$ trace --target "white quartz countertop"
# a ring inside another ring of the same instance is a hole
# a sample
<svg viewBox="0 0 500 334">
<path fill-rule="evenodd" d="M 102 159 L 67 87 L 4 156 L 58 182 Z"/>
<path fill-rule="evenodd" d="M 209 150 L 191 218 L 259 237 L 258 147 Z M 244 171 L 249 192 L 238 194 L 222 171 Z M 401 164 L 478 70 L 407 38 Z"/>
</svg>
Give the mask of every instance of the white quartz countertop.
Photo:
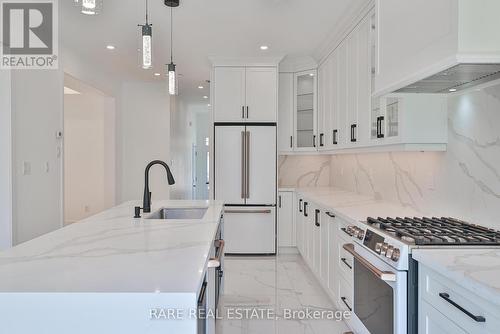
<svg viewBox="0 0 500 334">
<path fill-rule="evenodd" d="M 204 271 L 213 240 L 216 234 L 223 206 L 222 202 L 204 201 L 153 201 L 152 212 L 162 207 L 209 207 L 202 220 L 152 220 L 132 218 L 134 213 L 133 207 L 142 204 L 138 201 L 125 203 L 77 223 L 65 227 L 12 248 L 0 254 L 0 292 L 61 292 L 132 293 L 136 292 L 147 293 L 196 293 L 201 285 Z"/>
<path fill-rule="evenodd" d="M 297 193 L 323 207 L 331 210 L 344 219 L 356 221 L 366 221 L 367 217 L 405 217 L 422 216 L 423 214 L 409 207 L 404 207 L 397 204 L 381 200 L 377 200 L 372 197 L 360 195 L 352 192 L 336 188 L 326 187 L 320 188 L 297 188 Z"/>
<path fill-rule="evenodd" d="M 495 304 L 500 306 L 500 249 L 430 249 L 417 249 L 412 252 L 412 257 L 420 263 L 438 272 L 442 275 L 452 280 L 463 287 L 473 292 L 479 296 Z"/>
</svg>

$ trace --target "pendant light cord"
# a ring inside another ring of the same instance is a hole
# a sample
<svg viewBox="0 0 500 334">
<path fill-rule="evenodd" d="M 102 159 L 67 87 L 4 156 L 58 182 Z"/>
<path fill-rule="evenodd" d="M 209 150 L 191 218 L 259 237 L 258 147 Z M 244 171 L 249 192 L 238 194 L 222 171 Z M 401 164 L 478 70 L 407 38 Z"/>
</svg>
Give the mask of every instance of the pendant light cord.
<svg viewBox="0 0 500 334">
<path fill-rule="evenodd" d="M 146 24 L 148 24 L 148 0 L 146 0 L 146 17 L 145 15 L 146 20 Z"/>
<path fill-rule="evenodd" d="M 170 11 L 171 27 L 171 63 L 173 63 L 173 12 L 172 7 L 170 7 Z"/>
</svg>

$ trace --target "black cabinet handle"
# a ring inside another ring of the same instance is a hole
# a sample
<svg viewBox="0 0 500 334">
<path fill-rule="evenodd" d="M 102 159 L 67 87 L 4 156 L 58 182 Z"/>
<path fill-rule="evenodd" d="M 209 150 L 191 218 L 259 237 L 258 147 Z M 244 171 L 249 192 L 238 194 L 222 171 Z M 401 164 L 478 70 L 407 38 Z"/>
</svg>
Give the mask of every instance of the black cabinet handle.
<svg viewBox="0 0 500 334">
<path fill-rule="evenodd" d="M 315 226 L 320 227 L 319 218 L 320 210 L 316 209 L 315 212 Z"/>
<path fill-rule="evenodd" d="M 322 132 L 320 135 L 320 147 L 323 147 L 324 145 L 323 141 L 324 135 Z"/>
<path fill-rule="evenodd" d="M 325 212 L 326 214 L 327 215 L 332 218 L 336 218 L 336 216 L 330 212 Z"/>
<path fill-rule="evenodd" d="M 333 141 L 333 145 L 337 145 L 338 143 L 338 131 L 336 128 L 334 131 L 333 129 L 332 137 Z"/>
<path fill-rule="evenodd" d="M 478 322 L 486 322 L 486 321 L 485 317 L 481 316 L 477 316 L 466 310 L 466 309 L 459 305 L 457 303 L 450 299 L 450 295 L 447 293 L 439 293 L 439 296 L 452 305 L 464 313 L 475 321 Z"/>
<path fill-rule="evenodd" d="M 282 199 L 281 195 L 280 194 L 278 198 L 279 200 L 279 205 L 278 203 L 280 209 L 281 207 L 282 209 L 282 201 L 281 203 Z"/>
<path fill-rule="evenodd" d="M 356 130 L 357 126 L 356 124 L 352 124 L 351 127 L 351 142 L 355 142 L 357 141 L 356 136 Z"/>
<path fill-rule="evenodd" d="M 382 123 L 384 120 L 384 116 L 379 116 L 381 117 L 377 117 L 377 138 L 384 138 L 384 134 L 382 132 Z"/>
<path fill-rule="evenodd" d="M 347 298 L 345 297 L 341 297 L 342 302 L 344 303 L 349 310 L 350 311 L 352 311 L 352 309 L 348 304 L 346 301 Z"/>
<path fill-rule="evenodd" d="M 308 217 L 307 209 L 308 203 L 309 202 L 304 202 L 304 209 L 303 207 L 304 211 L 304 216 L 307 217 Z"/>
<path fill-rule="evenodd" d="M 246 107 L 242 106 L 242 117 L 244 120 L 245 116 L 245 108 Z"/>
<path fill-rule="evenodd" d="M 313 147 L 316 147 L 316 135 L 313 135 Z"/>
<path fill-rule="evenodd" d="M 293 148 L 293 136 L 290 136 L 290 148 Z"/>
<path fill-rule="evenodd" d="M 352 266 L 346 261 L 346 258 L 341 258 L 341 260 L 348 268 L 352 270 Z"/>
<path fill-rule="evenodd" d="M 246 117 L 248 120 L 249 116 L 249 108 L 250 107 L 246 106 Z"/>
<path fill-rule="evenodd" d="M 301 212 L 303 212 L 302 205 L 303 200 L 301 199 L 299 199 L 299 212 L 303 213 Z"/>
</svg>

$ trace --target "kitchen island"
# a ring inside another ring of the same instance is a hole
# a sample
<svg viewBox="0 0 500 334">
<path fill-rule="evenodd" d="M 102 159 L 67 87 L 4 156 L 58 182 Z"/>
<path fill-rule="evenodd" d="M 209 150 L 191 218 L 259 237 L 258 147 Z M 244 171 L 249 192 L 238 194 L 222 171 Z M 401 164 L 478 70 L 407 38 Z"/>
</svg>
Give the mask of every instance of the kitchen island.
<svg viewBox="0 0 500 334">
<path fill-rule="evenodd" d="M 208 208 L 201 219 L 147 219 L 149 214 L 137 219 L 133 218 L 134 210 L 140 203 L 133 200 L 81 221 L 12 248 L 0 254 L 0 332 L 12 334 L 41 333 L 61 334 L 98 333 L 197 333 L 197 318 L 180 315 L 168 319 L 158 316 L 158 310 L 191 310 L 196 308 L 200 291 L 209 271 L 207 267 L 210 257 L 214 255 L 213 247 L 223 212 L 223 203 L 210 201 L 154 201 L 152 209 L 153 213 L 161 208 Z"/>
</svg>

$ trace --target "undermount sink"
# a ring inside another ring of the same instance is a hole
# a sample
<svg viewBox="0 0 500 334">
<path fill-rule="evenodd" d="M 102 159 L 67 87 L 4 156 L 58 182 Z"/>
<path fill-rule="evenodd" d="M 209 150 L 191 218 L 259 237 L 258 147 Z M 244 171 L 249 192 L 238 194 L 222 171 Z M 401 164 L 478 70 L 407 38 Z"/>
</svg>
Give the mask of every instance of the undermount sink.
<svg viewBox="0 0 500 334">
<path fill-rule="evenodd" d="M 208 209 L 209 208 L 162 208 L 145 218 L 147 219 L 161 219 L 168 220 L 189 219 L 202 219 Z"/>
</svg>

